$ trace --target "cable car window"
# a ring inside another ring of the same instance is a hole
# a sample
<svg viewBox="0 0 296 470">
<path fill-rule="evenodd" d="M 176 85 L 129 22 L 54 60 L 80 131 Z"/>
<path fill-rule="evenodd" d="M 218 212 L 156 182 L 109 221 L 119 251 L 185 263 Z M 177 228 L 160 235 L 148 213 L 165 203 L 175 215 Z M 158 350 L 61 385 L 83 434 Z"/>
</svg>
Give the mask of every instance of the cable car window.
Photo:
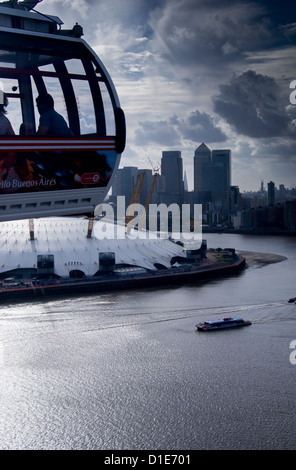
<svg viewBox="0 0 296 470">
<path fill-rule="evenodd" d="M 112 104 L 110 96 L 105 83 L 101 82 L 100 83 L 100 87 L 102 98 L 104 105 L 105 114 L 106 130 L 106 134 L 109 135 L 115 135 L 115 128 L 114 113 Z"/>
<path fill-rule="evenodd" d="M 67 70 L 69 74 L 76 74 L 85 75 L 85 69 L 84 71 L 83 65 L 80 59 L 77 59 L 73 58 L 71 59 L 67 59 L 65 62 L 67 69 Z"/>
<path fill-rule="evenodd" d="M 96 126 L 96 122 L 93 103 L 90 99 L 90 90 L 88 82 L 83 80 L 71 80 L 75 95 L 78 110 L 80 129 L 81 134 L 96 134 L 97 130 Z"/>
<path fill-rule="evenodd" d="M 0 50 L 0 66 L 2 67 L 6 66 L 7 67 L 15 68 L 15 65 L 14 54 L 7 52 L 9 51 L 4 50 Z"/>
<path fill-rule="evenodd" d="M 46 92 L 52 96 L 55 110 L 66 119 L 69 126 L 68 116 L 63 93 L 60 82 L 57 77 L 44 77 L 43 80 L 44 86 L 45 84 Z M 39 94 L 35 86 L 31 88 L 33 88 L 33 102 L 37 109 L 36 114 L 36 129 L 38 129 L 39 118 L 39 114 L 38 109 L 36 105 L 36 100 Z"/>
<path fill-rule="evenodd" d="M 115 135 L 114 110 L 114 104 L 110 95 L 110 90 L 104 81 L 103 75 L 98 64 L 86 58 L 64 58 L 62 51 L 55 51 L 51 54 L 38 53 L 38 43 L 35 47 L 36 52 L 27 53 L 4 51 L 0 51 L 0 78 L 6 76 L 15 81 L 18 80 L 18 84 L 13 86 L 20 89 L 23 119 L 23 129 L 27 130 L 21 135 L 33 135 L 38 127 L 38 113 L 34 112 L 36 93 L 32 94 L 32 84 L 29 77 L 34 81 L 38 94 L 46 92 L 53 95 L 56 111 L 63 114 L 75 135 L 96 134 L 100 137 Z"/>
<path fill-rule="evenodd" d="M 92 189 L 106 187 L 115 168 L 125 135 L 122 131 L 121 147 L 117 147 L 117 137 L 118 127 L 115 123 L 117 107 L 117 99 L 107 74 L 90 50 L 80 42 L 63 41 L 62 48 L 60 42 L 45 36 L 39 39 L 25 34 L 16 36 L 4 33 L 1 37 L 2 48 L 0 52 L 0 86 L 7 95 L 9 102 L 6 116 L 11 122 L 15 135 L 8 138 L 0 135 L 0 193 L 28 193 L 44 191 Z M 41 127 L 44 132 L 51 127 L 46 125 L 49 119 L 41 116 L 40 106 L 36 104 L 37 97 L 46 95 L 53 99 L 54 109 L 66 124 L 69 133 L 65 134 L 50 132 L 40 133 Z M 41 204 L 49 204 L 46 200 Z"/>
<path fill-rule="evenodd" d="M 6 115 L 9 119 L 13 130 L 16 135 L 18 134 L 22 123 L 22 117 L 20 96 L 18 92 L 18 82 L 16 79 L 12 79 L 0 78 L 0 93 L 3 92 L 6 94 L 8 102 L 6 109 L 4 110 Z"/>
</svg>

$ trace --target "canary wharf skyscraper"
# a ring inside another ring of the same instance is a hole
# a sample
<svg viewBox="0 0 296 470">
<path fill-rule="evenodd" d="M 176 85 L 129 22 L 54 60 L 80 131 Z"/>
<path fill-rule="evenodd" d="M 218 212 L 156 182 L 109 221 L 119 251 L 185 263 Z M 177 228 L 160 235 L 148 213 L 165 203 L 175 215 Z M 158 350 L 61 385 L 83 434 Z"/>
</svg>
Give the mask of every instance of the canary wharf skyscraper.
<svg viewBox="0 0 296 470">
<path fill-rule="evenodd" d="M 229 202 L 231 179 L 231 151 L 225 149 L 212 151 L 203 143 L 196 149 L 194 159 L 194 190 L 197 196 L 198 202 L 203 203 L 210 202 L 215 205 L 217 209 L 228 210 L 229 208 Z"/>
<path fill-rule="evenodd" d="M 202 175 L 203 171 L 203 165 L 205 164 L 209 164 L 211 161 L 211 150 L 203 143 L 195 150 L 194 163 L 194 190 L 197 194 L 198 193 L 203 191 L 203 187 L 202 183 L 203 179 Z"/>
<path fill-rule="evenodd" d="M 231 151 L 227 149 L 220 150 L 212 150 L 212 164 L 220 168 L 217 172 L 216 186 L 213 190 L 214 198 L 217 206 L 228 211 L 229 209 L 230 196 L 231 174 Z"/>
</svg>

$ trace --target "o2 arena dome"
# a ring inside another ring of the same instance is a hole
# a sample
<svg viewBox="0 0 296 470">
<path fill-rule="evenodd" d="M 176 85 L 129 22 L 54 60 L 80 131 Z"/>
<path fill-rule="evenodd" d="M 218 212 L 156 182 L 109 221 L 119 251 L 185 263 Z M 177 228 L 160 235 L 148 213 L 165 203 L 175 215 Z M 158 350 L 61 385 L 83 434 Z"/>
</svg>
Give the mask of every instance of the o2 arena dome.
<svg viewBox="0 0 296 470">
<path fill-rule="evenodd" d="M 154 270 L 166 268 L 171 268 L 174 263 L 186 258 L 186 254 L 184 248 L 169 239 L 162 239 L 156 236 L 131 237 L 126 234 L 126 227 L 112 224 L 102 220 L 94 220 L 90 231 L 89 219 L 73 217 L 51 217 L 49 218 L 29 219 L 1 222 L 0 227 L 0 278 L 30 278 L 40 275 L 48 275 L 62 278 L 92 276 L 109 269 L 127 269 Z"/>
</svg>

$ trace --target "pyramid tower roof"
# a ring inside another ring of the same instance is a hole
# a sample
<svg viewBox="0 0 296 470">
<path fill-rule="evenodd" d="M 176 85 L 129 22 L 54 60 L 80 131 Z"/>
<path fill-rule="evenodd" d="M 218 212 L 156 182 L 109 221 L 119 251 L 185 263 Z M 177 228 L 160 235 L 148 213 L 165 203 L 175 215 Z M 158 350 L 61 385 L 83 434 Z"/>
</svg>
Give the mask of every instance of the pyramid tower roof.
<svg viewBox="0 0 296 470">
<path fill-rule="evenodd" d="M 206 144 L 202 143 L 196 150 L 196 152 L 206 151 L 210 151 L 210 150 L 207 146 Z"/>
</svg>

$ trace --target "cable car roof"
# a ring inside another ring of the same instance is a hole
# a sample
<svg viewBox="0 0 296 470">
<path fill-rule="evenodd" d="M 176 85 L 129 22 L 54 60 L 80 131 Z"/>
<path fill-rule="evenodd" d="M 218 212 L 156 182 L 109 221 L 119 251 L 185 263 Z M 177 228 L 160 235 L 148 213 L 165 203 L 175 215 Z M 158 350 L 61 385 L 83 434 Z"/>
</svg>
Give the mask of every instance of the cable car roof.
<svg viewBox="0 0 296 470">
<path fill-rule="evenodd" d="M 14 9 L 12 8 L 8 9 L 8 5 L 3 5 L 5 4 L 0 2 L 0 13 L 1 15 L 12 16 L 16 16 L 24 18 L 29 18 L 32 20 L 40 21 L 45 22 L 53 21 L 57 24 L 60 25 L 64 24 L 62 20 L 58 17 L 53 15 L 44 15 L 38 12 L 32 12 L 21 9 Z"/>
<path fill-rule="evenodd" d="M 41 32 L 50 32 L 54 33 L 60 28 L 63 22 L 59 17 L 51 15 L 44 15 L 36 11 L 32 12 L 25 9 L 18 2 L 17 8 L 9 4 L 9 2 L 0 3 L 0 26 L 13 27 L 20 27 L 21 29 L 34 30 Z M 17 25 L 12 23 L 17 19 L 15 18 L 21 18 L 22 24 Z"/>
<path fill-rule="evenodd" d="M 44 0 L 20 0 L 22 1 L 16 0 L 7 0 L 0 2 L 0 3 L 7 7 L 19 9 L 23 9 L 27 11 L 32 10 L 37 4 L 42 2 Z"/>
</svg>

